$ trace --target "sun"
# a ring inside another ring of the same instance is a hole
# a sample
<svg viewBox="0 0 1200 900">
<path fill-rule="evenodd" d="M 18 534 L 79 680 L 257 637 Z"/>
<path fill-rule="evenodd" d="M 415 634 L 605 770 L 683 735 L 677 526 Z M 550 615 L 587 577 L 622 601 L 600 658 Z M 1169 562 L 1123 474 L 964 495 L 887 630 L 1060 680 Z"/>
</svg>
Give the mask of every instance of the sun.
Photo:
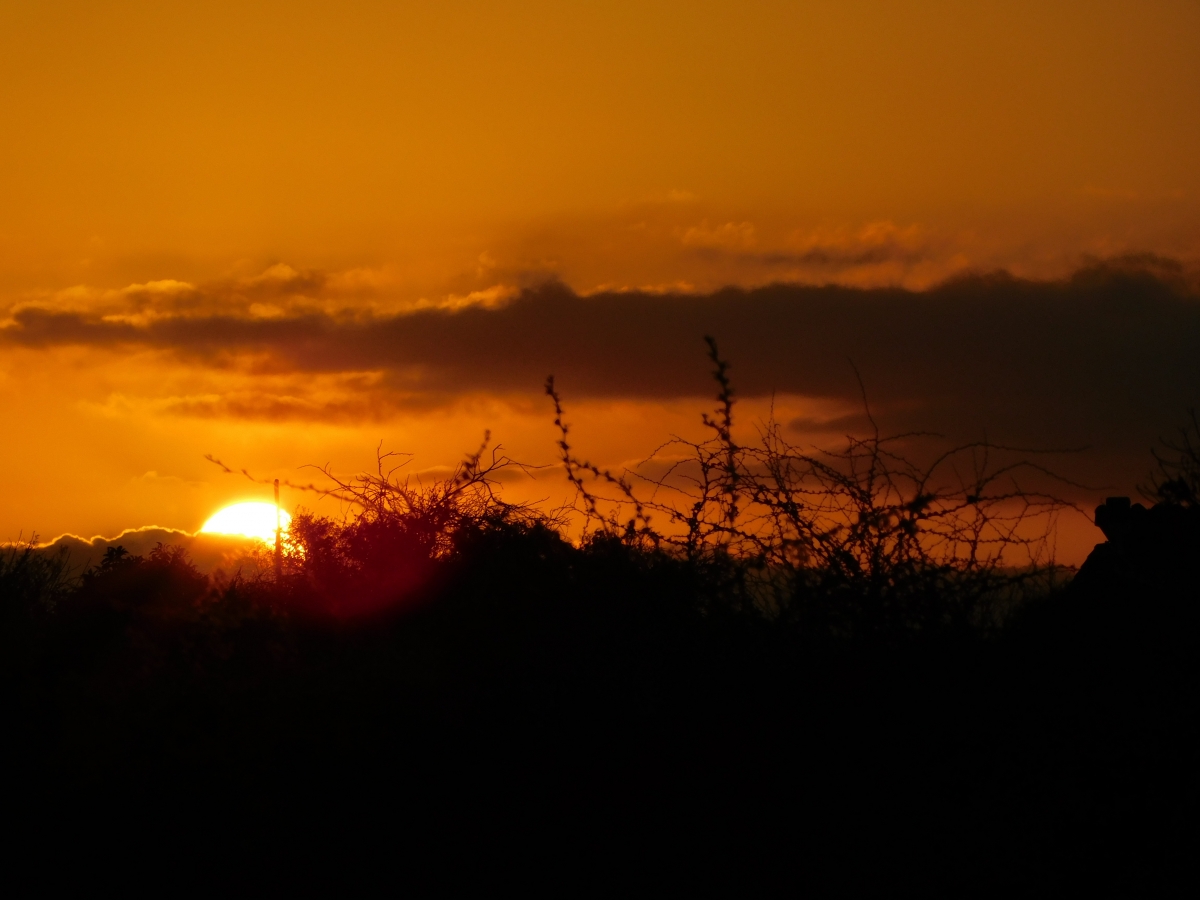
<svg viewBox="0 0 1200 900">
<path fill-rule="evenodd" d="M 209 518 L 200 529 L 200 533 L 228 535 L 237 535 L 259 539 L 269 544 L 273 544 L 275 539 L 277 508 L 272 502 L 242 502 L 225 507 Z M 280 508 L 278 512 L 278 525 L 286 532 L 290 526 L 291 516 Z"/>
</svg>

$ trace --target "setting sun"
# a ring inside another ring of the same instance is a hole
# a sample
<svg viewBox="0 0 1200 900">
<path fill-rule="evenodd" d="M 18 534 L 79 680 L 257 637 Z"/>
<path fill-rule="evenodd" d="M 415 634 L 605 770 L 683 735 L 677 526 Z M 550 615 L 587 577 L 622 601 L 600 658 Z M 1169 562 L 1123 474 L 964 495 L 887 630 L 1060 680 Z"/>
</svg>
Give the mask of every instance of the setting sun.
<svg viewBox="0 0 1200 900">
<path fill-rule="evenodd" d="M 274 503 L 267 502 L 243 502 L 226 507 L 209 518 L 200 530 L 200 533 L 234 535 L 257 538 L 267 543 L 273 543 L 275 538 L 277 509 Z M 278 523 L 286 533 L 290 525 L 290 515 L 282 510 L 278 510 Z"/>
</svg>

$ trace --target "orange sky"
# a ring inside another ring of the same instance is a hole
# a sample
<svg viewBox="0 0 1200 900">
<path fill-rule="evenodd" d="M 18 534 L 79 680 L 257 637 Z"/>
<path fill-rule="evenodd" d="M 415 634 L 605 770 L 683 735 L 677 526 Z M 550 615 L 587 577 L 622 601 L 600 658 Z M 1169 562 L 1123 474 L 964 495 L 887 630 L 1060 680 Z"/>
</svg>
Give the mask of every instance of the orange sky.
<svg viewBox="0 0 1200 900">
<path fill-rule="evenodd" d="M 1061 278 L 1092 259 L 1145 251 L 1196 265 L 1200 252 L 1200 6 L 1192 2 L 957 3 L 755 2 L 456 3 L 0 2 L 0 319 L 11 336 L 20 311 L 35 309 L 136 328 L 167 319 L 275 321 L 320 313 L 342 322 L 432 308 L 502 307 L 523 289 L 556 279 L 580 294 L 629 289 L 694 293 L 780 281 L 925 288 L 957 273 L 1004 268 L 1022 277 Z M 286 478 L 302 463 L 367 464 L 378 442 L 416 452 L 422 467 L 448 464 L 488 427 L 516 454 L 538 463 L 553 459 L 552 434 L 537 384 L 406 390 L 404 403 L 356 402 L 396 374 L 378 367 L 263 365 L 275 345 L 204 355 L 153 342 L 74 337 L 0 342 L 0 406 L 10 427 L 0 458 L 0 534 L 108 533 L 149 523 L 194 530 L 219 504 L 249 492 L 202 460 L 204 452 Z M 574 417 L 597 455 L 615 463 L 645 456 L 669 430 L 686 428 L 696 407 L 684 391 L 662 397 L 581 395 Z M 787 401 L 803 413 L 842 402 L 798 391 Z"/>
</svg>

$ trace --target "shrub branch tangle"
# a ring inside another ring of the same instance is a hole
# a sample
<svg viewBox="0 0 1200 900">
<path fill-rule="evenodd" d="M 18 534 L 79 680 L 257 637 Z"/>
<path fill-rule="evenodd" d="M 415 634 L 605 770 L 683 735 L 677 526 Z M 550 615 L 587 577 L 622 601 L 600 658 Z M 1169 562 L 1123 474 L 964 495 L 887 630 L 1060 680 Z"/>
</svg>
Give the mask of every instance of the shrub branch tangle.
<svg viewBox="0 0 1200 900">
<path fill-rule="evenodd" d="M 4 598 L 4 616 L 13 615 L 17 609 L 51 614 L 60 600 L 76 585 L 66 548 L 61 548 L 52 553 L 38 552 L 37 534 L 28 540 L 9 545 L 0 545 L 0 598 Z"/>
<path fill-rule="evenodd" d="M 609 553 L 617 548 L 644 564 L 684 574 L 696 600 L 704 609 L 733 608 L 784 623 L 836 634 L 995 627 L 1026 592 L 1046 590 L 1055 579 L 1052 538 L 1058 515 L 1071 504 L 1035 486 L 1067 482 L 1019 450 L 981 441 L 928 450 L 942 439 L 920 431 L 884 436 L 867 410 L 870 432 L 864 437 L 849 436 L 840 451 L 807 450 L 790 443 L 773 415 L 757 425 L 757 439 L 744 445 L 735 438 L 735 394 L 729 368 L 712 338 L 706 338 L 717 391 L 717 408 L 701 417 L 710 437 L 697 442 L 674 436 L 647 460 L 671 461 L 661 477 L 606 469 L 576 454 L 553 377 L 545 385 L 554 407 L 560 461 L 576 496 L 569 508 L 547 511 L 535 504 L 510 504 L 500 497 L 499 475 L 509 468 L 525 468 L 485 442 L 447 477 L 429 484 L 403 474 L 407 454 L 377 452 L 377 471 L 347 478 L 321 466 L 327 487 L 290 484 L 293 488 L 339 499 L 350 512 L 341 522 L 300 511 L 292 521 L 284 574 L 284 592 L 351 598 L 368 606 L 415 589 L 472 534 L 540 529 L 566 539 L 573 518 L 582 518 L 581 551 Z"/>
<path fill-rule="evenodd" d="M 628 470 L 616 474 L 577 456 L 569 443 L 562 402 L 551 377 L 545 387 L 555 406 L 561 462 L 578 495 L 577 508 L 584 518 L 584 541 L 603 538 L 683 557 L 710 572 L 730 602 L 774 618 L 815 625 L 838 632 L 997 625 L 1006 607 L 1023 592 L 1054 578 L 1052 535 L 1059 513 L 1072 504 L 1026 483 L 1068 482 L 1028 458 L 1032 453 L 981 441 L 947 447 L 923 463 L 908 455 L 939 437 L 922 432 L 883 436 L 867 408 L 871 431 L 867 437 L 849 437 L 842 451 L 806 451 L 788 442 L 774 416 L 759 424 L 756 443 L 744 447 L 734 439 L 734 393 L 728 367 L 712 338 L 706 338 L 718 390 L 716 410 L 702 419 L 712 436 L 699 442 L 676 437 L 655 451 L 677 457 L 664 475 L 653 479 Z"/>
<path fill-rule="evenodd" d="M 1200 426 L 1200 420 L 1195 409 L 1190 409 L 1187 423 L 1178 429 L 1174 438 L 1160 440 L 1163 447 L 1152 449 L 1156 466 L 1150 477 L 1150 483 L 1140 490 L 1148 500 L 1191 508 L 1200 506 Z"/>
<path fill-rule="evenodd" d="M 293 518 L 284 545 L 283 580 L 274 593 L 285 602 L 312 605 L 336 613 L 366 612 L 380 607 L 424 584 L 438 562 L 448 557 L 468 534 L 503 528 L 526 529 L 538 524 L 556 528 L 555 516 L 528 504 L 507 502 L 500 496 L 498 476 L 506 470 L 529 468 L 504 455 L 501 447 L 491 448 L 488 432 L 479 448 L 460 462 L 447 477 L 430 481 L 403 472 L 412 454 L 376 451 L 376 471 L 346 477 L 335 473 L 329 465 L 316 467 L 325 480 L 325 486 L 282 482 L 293 489 L 339 500 L 346 512 L 340 521 L 300 509 Z M 257 478 L 244 469 L 236 471 L 210 455 L 208 459 L 228 473 L 241 474 L 258 484 L 272 483 L 270 479 Z"/>
<path fill-rule="evenodd" d="M 320 470 L 332 485 L 320 493 L 338 499 L 352 511 L 344 524 L 303 512 L 292 519 L 289 561 L 293 587 L 303 587 L 303 581 L 327 596 L 349 593 L 368 606 L 421 585 L 437 561 L 448 557 L 465 535 L 482 530 L 510 527 L 519 529 L 550 521 L 550 517 L 531 505 L 510 503 L 500 498 L 497 477 L 504 470 L 523 467 L 496 448 L 489 450 L 489 434 L 476 452 L 464 459 L 448 477 L 428 483 L 400 473 L 407 461 L 393 462 L 404 454 L 377 452 L 377 471 L 343 479 L 326 466 Z"/>
</svg>

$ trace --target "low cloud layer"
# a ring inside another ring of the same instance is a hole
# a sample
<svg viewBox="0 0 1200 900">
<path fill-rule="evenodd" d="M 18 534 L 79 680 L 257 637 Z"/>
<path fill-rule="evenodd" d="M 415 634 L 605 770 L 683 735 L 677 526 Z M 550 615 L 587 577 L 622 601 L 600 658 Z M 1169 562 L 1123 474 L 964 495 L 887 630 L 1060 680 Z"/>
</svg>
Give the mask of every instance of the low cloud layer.
<svg viewBox="0 0 1200 900">
<path fill-rule="evenodd" d="M 187 550 L 191 561 L 201 572 L 208 573 L 220 570 L 229 575 L 240 574 L 247 578 L 257 575 L 263 564 L 262 544 L 254 539 L 226 535 L 194 534 L 180 530 L 151 526 L 126 530 L 111 538 L 97 536 L 89 539 L 69 534 L 63 535 L 38 547 L 39 552 L 52 554 L 65 551 L 70 575 L 77 576 L 100 564 L 109 548 L 121 547 L 133 556 L 144 556 L 154 550 L 158 545 L 181 546 Z"/>
<path fill-rule="evenodd" d="M 32 306 L 14 310 L 0 332 L 0 342 L 34 348 L 68 345 L 157 351 L 176 364 L 244 374 L 243 392 L 164 402 L 164 413 L 242 417 L 335 419 L 433 405 L 467 393 L 531 394 L 553 373 L 566 398 L 696 398 L 712 392 L 702 338 L 712 334 L 731 363 L 736 389 L 744 396 L 784 393 L 857 402 L 861 384 L 886 427 L 931 429 L 965 437 L 989 436 L 1009 443 L 1144 450 L 1200 399 L 1200 296 L 1176 265 L 1159 259 L 1136 259 L 1097 264 L 1059 281 L 1030 281 L 999 274 L 960 278 L 926 291 L 785 285 L 725 290 L 705 295 L 626 291 L 581 296 L 556 283 L 509 295 L 493 291 L 491 301 L 353 314 L 319 309 L 323 276 L 303 276 L 311 296 L 307 306 L 283 306 L 267 317 L 203 300 L 204 290 L 171 288 L 171 303 L 142 302 L 140 317 Z M 337 397 L 255 394 L 255 381 L 282 377 L 302 386 L 307 378 L 341 379 L 345 387 Z"/>
</svg>

